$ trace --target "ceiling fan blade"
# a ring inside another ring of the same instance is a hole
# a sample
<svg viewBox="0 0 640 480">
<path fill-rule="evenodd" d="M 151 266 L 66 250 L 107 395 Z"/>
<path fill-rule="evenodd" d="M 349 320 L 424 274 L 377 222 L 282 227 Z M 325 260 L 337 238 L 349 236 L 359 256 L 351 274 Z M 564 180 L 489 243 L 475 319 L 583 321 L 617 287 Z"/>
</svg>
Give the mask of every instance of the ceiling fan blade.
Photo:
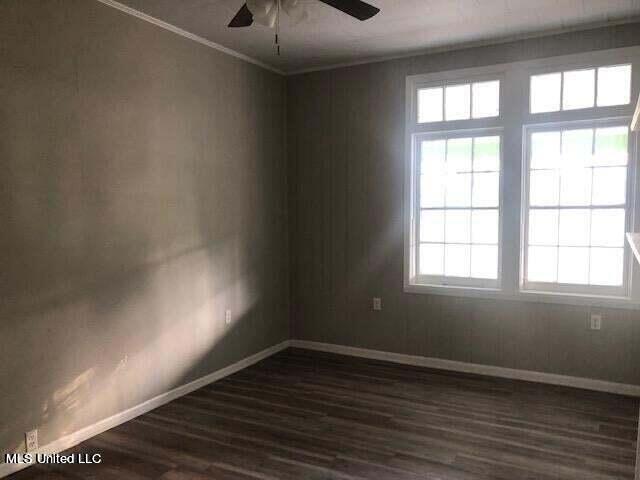
<svg viewBox="0 0 640 480">
<path fill-rule="evenodd" d="M 379 13 L 380 9 L 360 0 L 320 0 L 321 2 L 331 6 L 345 13 L 362 21 L 369 19 Z"/>
<path fill-rule="evenodd" d="M 237 13 L 228 25 L 228 27 L 246 27 L 252 25 L 253 21 L 253 15 L 245 3 Z"/>
</svg>

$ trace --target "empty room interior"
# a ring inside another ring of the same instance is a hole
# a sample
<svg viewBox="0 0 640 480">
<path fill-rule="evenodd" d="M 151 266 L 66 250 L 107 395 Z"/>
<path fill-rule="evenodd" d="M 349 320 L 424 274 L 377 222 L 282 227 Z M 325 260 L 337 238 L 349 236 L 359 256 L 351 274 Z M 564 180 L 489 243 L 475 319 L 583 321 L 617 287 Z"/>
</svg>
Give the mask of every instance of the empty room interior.
<svg viewBox="0 0 640 480">
<path fill-rule="evenodd" d="M 638 145 L 640 125 L 640 0 L 0 0 L 0 477 L 15 480 L 307 480 L 640 480 L 640 179 Z"/>
</svg>

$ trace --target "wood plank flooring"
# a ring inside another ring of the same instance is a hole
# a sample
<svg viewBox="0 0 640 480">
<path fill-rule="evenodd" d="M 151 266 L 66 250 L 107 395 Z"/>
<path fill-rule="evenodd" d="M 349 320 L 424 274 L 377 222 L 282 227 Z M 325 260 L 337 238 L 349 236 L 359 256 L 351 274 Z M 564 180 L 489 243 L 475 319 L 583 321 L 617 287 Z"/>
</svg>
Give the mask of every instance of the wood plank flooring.
<svg viewBox="0 0 640 480">
<path fill-rule="evenodd" d="M 89 440 L 71 451 L 82 453 L 102 453 L 104 462 L 99 465 L 35 466 L 13 475 L 10 480 L 131 479 L 189 480 L 218 479 L 291 479 L 468 480 L 633 479 L 639 403 L 637 399 L 580 390 L 420 368 L 296 349 L 290 349 Z"/>
</svg>

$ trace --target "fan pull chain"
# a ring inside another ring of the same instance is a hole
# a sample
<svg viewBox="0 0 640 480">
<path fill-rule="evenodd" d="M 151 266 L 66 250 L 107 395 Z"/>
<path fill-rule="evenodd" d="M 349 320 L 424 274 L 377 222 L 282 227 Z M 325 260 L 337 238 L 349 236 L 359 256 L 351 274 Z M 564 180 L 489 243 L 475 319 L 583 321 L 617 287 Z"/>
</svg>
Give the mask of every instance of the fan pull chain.
<svg viewBox="0 0 640 480">
<path fill-rule="evenodd" d="M 279 32 L 280 28 L 280 20 L 281 4 L 281 0 L 277 0 L 276 24 L 275 39 L 276 52 L 279 57 L 280 55 Z"/>
</svg>

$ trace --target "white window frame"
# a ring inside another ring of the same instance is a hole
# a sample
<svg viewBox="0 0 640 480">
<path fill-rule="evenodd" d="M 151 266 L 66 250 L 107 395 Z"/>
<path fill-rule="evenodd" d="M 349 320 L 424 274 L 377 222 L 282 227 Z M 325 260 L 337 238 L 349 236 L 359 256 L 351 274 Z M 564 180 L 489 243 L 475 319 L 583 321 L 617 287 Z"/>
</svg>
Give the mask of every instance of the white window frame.
<svg viewBox="0 0 640 480">
<path fill-rule="evenodd" d="M 631 278 L 630 273 L 633 266 L 629 248 L 624 248 L 623 265 L 623 282 L 622 286 L 581 285 L 539 282 L 533 282 L 526 279 L 527 268 L 528 226 L 530 205 L 529 196 L 531 144 L 529 140 L 532 133 L 548 131 L 555 131 L 570 128 L 599 128 L 613 126 L 629 125 L 630 121 L 629 116 L 619 118 L 601 118 L 590 120 L 525 125 L 523 135 L 524 150 L 522 172 L 522 189 L 521 216 L 522 220 L 521 241 L 520 291 L 535 293 L 563 293 L 608 298 L 626 298 L 630 297 Z M 627 171 L 625 203 L 625 232 L 630 231 L 632 225 L 633 201 L 634 194 L 635 162 L 628 161 L 626 167 Z M 635 150 L 635 137 L 629 130 L 628 143 L 629 160 Z M 534 209 L 545 208 L 561 210 L 567 208 L 559 205 L 554 207 L 533 207 Z M 577 207 L 575 208 L 588 209 L 598 208 L 592 206 Z M 607 206 L 599 208 L 620 208 L 619 206 Z"/>
<path fill-rule="evenodd" d="M 526 223 L 525 195 L 528 188 L 528 158 L 526 136 L 530 129 L 568 122 L 618 120 L 622 119 L 631 121 L 640 89 L 640 46 L 520 62 L 406 77 L 405 181 L 404 290 L 411 293 L 422 293 L 585 305 L 640 308 L 640 267 L 633 259 L 628 244 L 624 245 L 625 277 L 625 289 L 616 291 L 607 288 L 576 292 L 561 288 L 531 291 L 525 288 L 523 268 L 525 241 L 523 234 Z M 417 212 L 419 212 L 415 148 L 419 140 L 449 133 L 471 136 L 499 130 L 501 139 L 500 159 L 499 248 L 498 282 L 494 286 L 484 282 L 449 282 L 417 275 Z M 616 65 L 632 64 L 631 99 L 629 105 L 597 107 L 530 114 L 530 76 L 536 74 Z M 423 123 L 418 123 L 417 108 L 417 91 L 422 88 L 479 82 L 500 79 L 500 111 L 498 117 Z M 640 231 L 638 199 L 636 193 L 638 182 L 636 133 L 629 131 L 630 152 L 628 164 L 627 215 L 627 230 Z"/>
<path fill-rule="evenodd" d="M 496 207 L 451 207 L 446 206 L 435 208 L 446 212 L 450 210 L 468 210 L 497 209 L 499 217 L 498 228 L 498 256 L 497 279 L 485 279 L 469 277 L 454 277 L 442 275 L 421 275 L 416 272 L 415 279 L 418 283 L 425 285 L 456 287 L 465 287 L 483 289 L 499 289 L 501 278 L 500 270 L 502 215 L 502 196 L 499 194 L 499 201 Z M 473 138 L 487 136 L 496 136 L 500 137 L 499 180 L 499 187 L 502 192 L 502 128 L 498 127 L 479 129 L 421 133 L 414 135 L 414 148 L 419 149 L 421 142 L 431 140 L 446 140 L 460 138 Z M 414 241 L 418 246 L 415 253 L 415 262 L 419 265 L 420 221 L 422 208 L 416 194 L 416 200 L 414 204 L 415 211 L 413 215 L 415 219 Z M 420 190 L 419 160 L 419 155 L 415 155 L 413 165 L 416 172 L 414 178 L 416 193 Z"/>
<path fill-rule="evenodd" d="M 419 160 L 415 154 L 421 141 L 431 139 L 466 138 L 470 137 L 496 135 L 500 137 L 500 153 L 499 186 L 502 193 L 503 171 L 503 134 L 502 127 L 503 109 L 503 73 L 500 69 L 481 72 L 471 75 L 465 75 L 464 70 L 457 75 L 447 77 L 433 76 L 417 76 L 406 94 L 411 97 L 408 122 L 411 122 L 410 148 L 411 152 L 408 162 L 410 189 L 412 193 L 410 203 L 410 230 L 412 251 L 409 258 L 404 257 L 411 272 L 411 282 L 415 285 L 438 288 L 442 287 L 456 290 L 465 289 L 499 291 L 501 280 L 501 238 L 503 202 L 500 193 L 498 207 L 499 219 L 497 280 L 426 275 L 420 275 L 416 272 L 419 255 L 419 230 L 420 208 L 418 195 L 419 189 Z M 471 92 L 473 83 L 495 80 L 500 81 L 499 100 L 499 116 L 472 119 L 473 93 L 470 97 L 470 118 L 463 120 L 445 120 L 446 98 L 443 93 L 443 121 L 419 123 L 418 114 L 418 90 L 427 88 L 442 87 L 444 92 L 448 86 L 470 84 Z M 407 277 L 407 267 L 405 267 L 405 277 Z"/>
</svg>

